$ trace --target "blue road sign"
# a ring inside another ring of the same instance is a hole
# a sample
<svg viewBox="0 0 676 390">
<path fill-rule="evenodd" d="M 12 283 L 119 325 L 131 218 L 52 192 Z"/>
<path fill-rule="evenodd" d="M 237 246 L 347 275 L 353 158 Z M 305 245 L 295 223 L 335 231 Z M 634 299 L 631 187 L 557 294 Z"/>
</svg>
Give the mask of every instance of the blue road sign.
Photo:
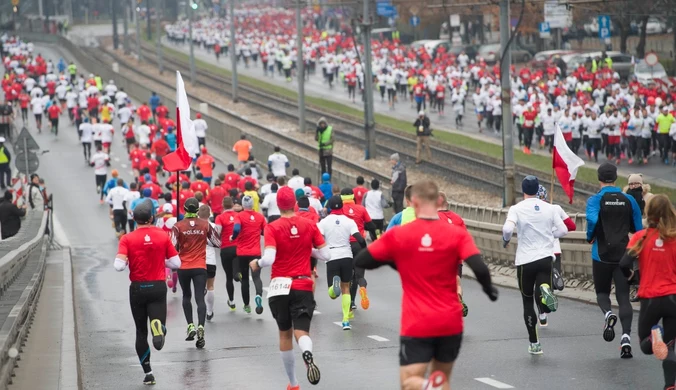
<svg viewBox="0 0 676 390">
<path fill-rule="evenodd" d="M 377 5 L 377 15 L 385 17 L 394 17 L 397 13 L 396 8 L 392 5 L 391 4 L 378 2 Z"/>
<path fill-rule="evenodd" d="M 544 34 L 552 32 L 551 31 L 549 22 L 543 22 L 539 24 L 539 29 L 540 33 Z"/>
<path fill-rule="evenodd" d="M 414 16 L 411 16 L 410 21 L 411 26 L 415 27 L 419 25 L 420 23 L 420 17 L 416 15 L 412 15 Z"/>
<path fill-rule="evenodd" d="M 600 39 L 606 39 L 611 37 L 611 23 L 610 16 L 606 15 L 599 15 L 598 18 L 598 24 L 599 28 L 598 30 Z"/>
</svg>

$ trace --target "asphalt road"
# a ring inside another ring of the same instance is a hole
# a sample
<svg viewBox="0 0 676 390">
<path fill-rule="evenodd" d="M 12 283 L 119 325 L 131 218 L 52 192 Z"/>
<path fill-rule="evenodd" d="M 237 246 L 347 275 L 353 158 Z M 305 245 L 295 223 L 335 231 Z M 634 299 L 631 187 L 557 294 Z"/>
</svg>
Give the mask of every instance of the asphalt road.
<svg viewBox="0 0 676 390">
<path fill-rule="evenodd" d="M 544 356 L 532 356 L 527 353 L 527 333 L 523 323 L 520 294 L 514 290 L 502 289 L 498 303 L 490 303 L 474 280 L 465 280 L 465 298 L 471 312 L 466 320 L 463 348 L 454 371 L 452 386 L 457 389 L 531 388 L 544 386 L 552 390 L 573 388 L 583 390 L 621 388 L 662 389 L 661 365 L 655 358 L 641 355 L 634 340 L 636 356 L 633 360 L 620 360 L 619 341 L 607 344 L 601 337 L 603 316 L 596 306 L 562 299 L 559 312 L 550 317 L 550 326 L 540 331 Z M 42 148 L 51 151 L 42 157 L 39 173 L 45 177 L 48 189 L 55 197 L 56 227 L 73 248 L 75 300 L 80 368 L 84 389 L 141 389 L 143 376 L 134 351 L 135 332 L 128 304 L 128 274 L 116 272 L 112 266 L 117 245 L 106 207 L 98 203 L 92 169 L 84 164 L 75 129 L 64 125 L 57 139 L 50 133 L 36 134 L 32 118 L 28 125 Z M 168 296 L 168 336 L 164 351 L 152 353 L 151 363 L 160 389 L 214 388 L 267 390 L 286 387 L 287 380 L 278 352 L 276 325 L 266 305 L 263 315 L 244 314 L 239 293 L 236 289 L 237 312 L 227 311 L 223 272 L 218 267 L 214 321 L 206 325 L 206 349 L 197 351 L 193 343 L 184 341 L 185 322 L 182 311 L 180 292 Z M 331 301 L 325 292 L 326 276 L 319 278 L 316 299 L 318 303 L 311 332 L 317 364 L 322 371 L 322 379 L 317 388 L 394 389 L 398 386 L 398 338 L 401 292 L 397 273 L 384 269 L 367 273 L 371 306 L 368 311 L 358 311 L 351 331 L 344 331 L 338 326 L 341 319 L 339 302 Z M 118 168 L 126 181 L 131 178 L 125 165 L 125 154 L 118 137 L 112 145 L 113 168 Z M 304 388 L 309 388 L 298 352 L 297 374 Z M 56 59 L 53 49 L 39 47 L 48 58 Z M 269 282 L 269 270 L 264 270 L 263 281 Z M 320 275 L 325 275 L 325 266 L 319 265 Z M 217 173 L 225 166 L 219 161 Z"/>
</svg>

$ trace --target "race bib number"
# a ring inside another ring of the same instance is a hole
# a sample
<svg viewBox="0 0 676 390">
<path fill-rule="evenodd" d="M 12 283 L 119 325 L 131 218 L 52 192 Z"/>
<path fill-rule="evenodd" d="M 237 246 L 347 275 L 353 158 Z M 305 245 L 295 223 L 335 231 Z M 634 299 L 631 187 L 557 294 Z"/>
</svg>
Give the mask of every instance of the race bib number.
<svg viewBox="0 0 676 390">
<path fill-rule="evenodd" d="M 279 277 L 272 279 L 268 288 L 268 298 L 278 296 L 289 295 L 292 283 L 292 278 Z"/>
<path fill-rule="evenodd" d="M 532 120 L 525 120 L 524 122 L 524 126 L 527 127 L 532 127 L 534 123 Z"/>
<path fill-rule="evenodd" d="M 444 92 L 437 92 L 437 98 L 444 98 Z"/>
</svg>

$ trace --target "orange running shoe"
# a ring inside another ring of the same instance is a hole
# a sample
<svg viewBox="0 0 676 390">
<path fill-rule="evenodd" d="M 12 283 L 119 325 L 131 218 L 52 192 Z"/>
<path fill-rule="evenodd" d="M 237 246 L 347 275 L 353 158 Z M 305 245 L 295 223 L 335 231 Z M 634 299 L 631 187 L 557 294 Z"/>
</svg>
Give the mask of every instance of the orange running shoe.
<svg viewBox="0 0 676 390">
<path fill-rule="evenodd" d="M 289 383 L 287 386 L 287 390 L 300 390 L 300 385 L 295 386 L 291 386 Z"/>
<path fill-rule="evenodd" d="M 370 305 L 370 302 L 368 298 L 367 291 L 365 287 L 360 287 L 359 289 L 359 293 L 361 297 L 361 305 L 364 310 L 368 309 Z"/>
<path fill-rule="evenodd" d="M 652 327 L 651 333 L 652 347 L 653 353 L 656 358 L 660 360 L 666 360 L 668 352 L 668 348 L 663 339 L 663 331 L 661 326 L 657 325 L 657 326 Z"/>
</svg>

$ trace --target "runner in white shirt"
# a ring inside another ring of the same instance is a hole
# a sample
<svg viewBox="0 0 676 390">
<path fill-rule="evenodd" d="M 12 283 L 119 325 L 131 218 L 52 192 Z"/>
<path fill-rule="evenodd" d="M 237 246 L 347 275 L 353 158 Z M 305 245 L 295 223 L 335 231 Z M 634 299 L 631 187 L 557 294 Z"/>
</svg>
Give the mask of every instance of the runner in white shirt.
<svg viewBox="0 0 676 390">
<path fill-rule="evenodd" d="M 206 131 L 208 128 L 206 121 L 202 117 L 200 113 L 196 113 L 196 118 L 193 122 L 195 133 L 198 139 L 198 143 L 200 147 L 206 145 Z"/>
<path fill-rule="evenodd" d="M 349 288 L 353 270 L 353 257 L 350 242 L 351 237 L 355 238 L 362 248 L 366 248 L 366 242 L 359 232 L 357 225 L 353 220 L 343 214 L 343 203 L 340 195 L 330 197 L 327 203 L 327 207 L 330 211 L 329 215 L 317 224 L 320 231 L 324 237 L 330 253 L 330 260 L 326 262 L 327 280 L 329 286 L 328 293 L 331 299 L 335 299 L 342 294 L 342 300 L 341 304 L 343 316 L 342 324 L 343 330 L 351 330 L 349 319 L 351 298 Z"/>
<path fill-rule="evenodd" d="M 150 136 L 151 130 L 149 126 L 143 124 L 137 128 L 136 131 L 136 135 L 138 135 L 139 139 L 139 143 L 141 146 L 146 145 L 149 149 L 151 145 Z"/>
<path fill-rule="evenodd" d="M 262 210 L 267 210 L 267 215 L 268 223 L 270 223 L 281 217 L 281 213 L 277 204 L 277 197 L 278 183 L 272 183 L 270 187 L 270 193 L 266 195 L 263 201 L 260 206 Z"/>
<path fill-rule="evenodd" d="M 286 177 L 286 168 L 290 166 L 288 158 L 283 154 L 282 154 L 279 146 L 275 146 L 274 151 L 275 152 L 268 157 L 268 166 L 269 170 L 273 173 L 275 177 Z"/>
<path fill-rule="evenodd" d="M 119 88 L 121 89 L 115 94 L 115 101 L 118 108 L 120 108 L 126 104 L 126 100 L 128 96 L 126 92 L 125 93 L 123 88 Z"/>
<path fill-rule="evenodd" d="M 104 200 L 104 195 L 102 190 L 105 185 L 107 180 L 107 176 L 108 168 L 110 165 L 110 160 L 109 155 L 103 152 L 101 147 L 97 145 L 96 152 L 90 159 L 90 164 L 94 169 L 95 176 L 96 182 L 97 193 L 100 194 L 100 203 L 103 204 Z"/>
<path fill-rule="evenodd" d="M 31 98 L 42 97 L 44 94 L 43 90 L 40 88 L 32 88 L 30 92 L 30 94 Z"/>
<path fill-rule="evenodd" d="M 124 200 L 126 204 L 127 212 L 127 216 L 129 228 L 128 231 L 131 232 L 135 230 L 135 224 L 133 220 L 133 212 L 131 209 L 131 205 L 133 201 L 140 198 L 140 193 L 137 189 L 137 183 L 133 182 L 129 184 L 129 190 L 125 196 Z"/>
<path fill-rule="evenodd" d="M 27 92 L 30 94 L 36 84 L 36 80 L 30 77 L 26 79 L 25 79 L 23 83 Z"/>
<path fill-rule="evenodd" d="M 551 289 L 554 246 L 554 240 L 564 236 L 568 231 L 566 226 L 554 207 L 550 204 L 537 199 L 539 187 L 538 179 L 534 176 L 527 176 L 522 182 L 522 188 L 524 195 L 524 200 L 510 208 L 503 229 L 503 235 L 504 247 L 508 245 L 516 227 L 518 242 L 515 261 L 517 268 L 517 278 L 524 308 L 524 319 L 529 336 L 529 354 L 543 354 L 536 329 L 537 319 L 533 304 L 534 297 L 540 314 L 557 311 L 558 301 Z M 546 325 L 546 315 L 544 319 Z"/>
<path fill-rule="evenodd" d="M 117 87 L 114 83 L 114 80 L 110 80 L 108 84 L 104 87 L 104 90 L 107 96 L 112 100 L 117 92 Z"/>
<path fill-rule="evenodd" d="M 60 84 L 55 88 L 55 92 L 57 97 L 62 104 L 65 102 L 65 96 L 68 90 L 66 85 L 64 84 Z"/>
<path fill-rule="evenodd" d="M 34 97 L 30 103 L 32 112 L 35 118 L 36 124 L 39 132 L 41 132 L 42 124 L 42 118 L 44 111 L 44 105 L 42 97 Z M 33 90 L 39 90 L 38 88 Z"/>
<path fill-rule="evenodd" d="M 381 235 L 384 230 L 384 209 L 389 207 L 389 203 L 385 198 L 380 188 L 380 182 L 376 179 L 371 180 L 371 190 L 365 193 L 362 199 L 362 204 L 365 208 L 376 228 L 374 236 L 372 231 L 369 232 L 371 240 L 374 241 Z"/>
<path fill-rule="evenodd" d="M 205 297 L 205 301 L 207 309 L 206 318 L 208 321 L 212 321 L 214 314 L 214 308 L 215 296 L 214 285 L 217 267 L 216 266 L 216 259 L 221 256 L 219 247 L 212 246 L 208 240 L 206 248 L 206 262 L 207 280 Z M 216 225 L 209 220 L 211 214 L 211 210 L 209 206 L 205 204 L 201 204 L 198 210 L 198 217 L 201 219 L 207 220 L 212 227 L 218 231 L 220 237 L 220 228 L 217 228 Z"/>
<path fill-rule="evenodd" d="M 85 163 L 89 163 L 91 156 L 91 146 L 93 139 L 93 128 L 91 123 L 89 123 L 89 118 L 85 117 L 80 125 L 78 129 L 80 140 L 82 144 L 85 161 Z"/>
<path fill-rule="evenodd" d="M 127 106 L 126 105 L 118 109 L 117 114 L 121 124 L 123 125 L 128 123 L 133 114 L 131 109 Z"/>
<path fill-rule="evenodd" d="M 112 207 L 113 219 L 117 237 L 119 238 L 126 233 L 127 221 L 127 205 L 125 202 L 126 195 L 130 191 L 124 187 L 124 180 L 118 177 L 115 187 L 108 191 L 108 194 L 105 201 Z"/>
<path fill-rule="evenodd" d="M 314 209 L 317 214 L 320 214 L 320 212 L 323 208 L 323 207 L 321 203 L 318 199 L 313 196 L 312 192 L 312 188 L 308 186 L 304 186 L 303 189 L 305 195 L 308 199 L 310 206 Z"/>
<path fill-rule="evenodd" d="M 113 141 L 114 128 L 111 124 L 107 123 L 99 123 L 99 129 L 101 136 L 101 140 L 103 147 L 103 149 L 107 154 L 110 149 L 110 147 Z"/>
</svg>

